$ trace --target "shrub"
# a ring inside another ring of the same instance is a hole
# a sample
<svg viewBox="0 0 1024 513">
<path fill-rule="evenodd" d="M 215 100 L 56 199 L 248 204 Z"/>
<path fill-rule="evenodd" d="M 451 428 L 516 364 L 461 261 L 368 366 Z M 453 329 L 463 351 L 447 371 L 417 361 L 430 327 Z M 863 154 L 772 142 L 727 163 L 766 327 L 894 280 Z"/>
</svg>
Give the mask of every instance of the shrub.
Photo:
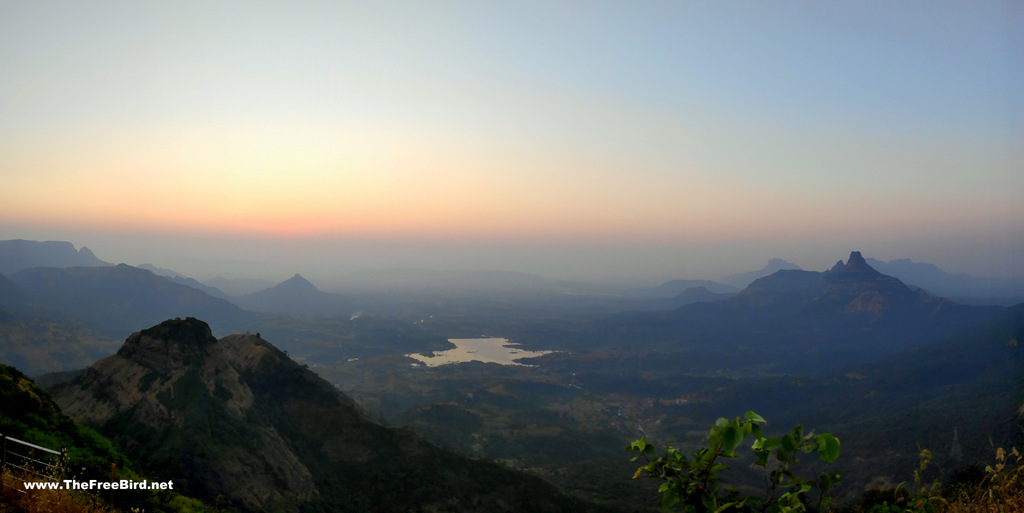
<svg viewBox="0 0 1024 513">
<path fill-rule="evenodd" d="M 675 448 L 667 447 L 663 456 L 650 459 L 656 452 L 655 447 L 643 438 L 632 443 L 627 450 L 641 453 L 632 460 L 642 457 L 649 462 L 637 470 L 633 477 L 637 478 L 644 474 L 664 481 L 658 490 L 662 495 L 662 507 L 666 509 L 679 506 L 686 512 L 765 511 L 770 513 L 820 511 L 827 506 L 826 493 L 832 486 L 840 482 L 840 472 L 822 473 L 816 480 L 798 476 L 793 467 L 801 453 L 817 452 L 822 460 L 828 463 L 835 462 L 839 455 L 839 440 L 831 434 L 804 433 L 801 424 L 781 437 L 765 437 L 760 426 L 767 422 L 759 415 L 751 411 L 742 418 L 730 420 L 719 418 L 706 437 L 707 446 L 700 449 L 689 458 Z M 753 464 L 764 469 L 768 483 L 765 497 L 746 496 L 734 491 L 720 492 L 720 473 L 729 468 L 718 459 L 739 457 L 736 451 L 748 436 L 754 437 L 751 447 L 755 460 Z M 808 493 L 816 487 L 819 491 L 817 503 L 813 505 Z M 769 461 L 774 454 L 774 462 Z"/>
</svg>

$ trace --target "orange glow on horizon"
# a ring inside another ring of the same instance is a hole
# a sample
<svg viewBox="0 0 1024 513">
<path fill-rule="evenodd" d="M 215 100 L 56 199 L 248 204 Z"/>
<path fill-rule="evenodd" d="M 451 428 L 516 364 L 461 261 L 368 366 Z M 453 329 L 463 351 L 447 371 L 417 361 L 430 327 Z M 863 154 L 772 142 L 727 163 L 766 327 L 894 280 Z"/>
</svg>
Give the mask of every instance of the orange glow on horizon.
<svg viewBox="0 0 1024 513">
<path fill-rule="evenodd" d="M 984 222 L 980 215 L 993 210 L 980 199 L 962 198 L 958 209 L 910 211 L 906 205 L 934 203 L 936 198 L 874 197 L 871 208 L 864 208 L 862 191 L 829 190 L 811 196 L 799 188 L 753 184 L 708 170 L 693 170 L 674 164 L 663 170 L 654 163 L 628 162 L 567 151 L 533 151 L 489 140 L 457 139 L 418 133 L 373 134 L 353 131 L 284 127 L 272 130 L 237 127 L 178 129 L 154 135 L 124 133 L 72 134 L 50 141 L 19 141 L 18 152 L 0 147 L 0 166 L 13 172 L 0 195 L 0 218 L 9 223 L 115 230 L 301 238 L 346 237 L 408 239 L 557 241 L 716 242 L 816 237 L 836 233 L 895 233 L 924 229 L 944 223 Z M 60 146 L 61 152 L 45 151 Z"/>
</svg>

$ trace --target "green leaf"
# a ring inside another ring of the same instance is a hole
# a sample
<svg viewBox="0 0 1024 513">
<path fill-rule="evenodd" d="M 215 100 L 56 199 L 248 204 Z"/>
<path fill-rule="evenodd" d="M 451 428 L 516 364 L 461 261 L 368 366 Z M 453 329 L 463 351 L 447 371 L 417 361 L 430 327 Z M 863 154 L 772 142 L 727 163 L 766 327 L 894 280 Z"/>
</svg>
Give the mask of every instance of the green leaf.
<svg viewBox="0 0 1024 513">
<path fill-rule="evenodd" d="M 663 490 L 658 490 L 663 493 L 662 498 L 662 509 L 669 509 L 681 500 L 676 489 L 671 487 L 666 487 L 667 483 L 662 486 Z"/>
<path fill-rule="evenodd" d="M 818 481 L 819 485 L 818 485 L 822 492 L 826 492 L 831 489 L 833 485 L 839 483 L 838 474 L 830 474 L 826 472 L 821 474 Z"/>
<path fill-rule="evenodd" d="M 701 501 L 707 510 L 712 510 L 716 509 L 714 506 L 714 500 L 713 496 L 708 496 L 710 495 L 706 493 L 701 495 Z"/>
<path fill-rule="evenodd" d="M 752 411 L 748 411 L 744 415 L 746 419 L 752 421 L 756 423 L 766 423 L 765 419 L 756 413 Z"/>
<path fill-rule="evenodd" d="M 770 451 L 759 450 L 755 452 L 757 458 L 755 463 L 757 466 L 766 467 L 768 458 L 770 454 Z"/>
<path fill-rule="evenodd" d="M 742 441 L 743 436 L 739 429 L 732 425 L 724 427 L 722 434 L 722 448 L 724 453 L 731 456 L 735 456 L 734 450 L 737 448 Z"/>
<path fill-rule="evenodd" d="M 840 451 L 840 442 L 836 437 L 828 433 L 825 433 L 818 436 L 816 441 L 818 442 L 818 451 L 822 460 L 828 463 L 834 462 L 838 459 Z"/>
<path fill-rule="evenodd" d="M 720 513 L 727 509 L 735 504 L 735 502 L 729 502 L 724 504 L 723 504 L 716 509 L 715 508 L 714 513 Z"/>
<path fill-rule="evenodd" d="M 785 450 L 791 452 L 796 450 L 796 444 L 794 439 L 792 435 L 788 434 L 781 438 L 782 445 Z"/>
<path fill-rule="evenodd" d="M 776 452 L 776 456 L 778 460 L 782 462 L 786 462 L 789 458 L 789 452 L 782 447 L 780 447 Z"/>
</svg>

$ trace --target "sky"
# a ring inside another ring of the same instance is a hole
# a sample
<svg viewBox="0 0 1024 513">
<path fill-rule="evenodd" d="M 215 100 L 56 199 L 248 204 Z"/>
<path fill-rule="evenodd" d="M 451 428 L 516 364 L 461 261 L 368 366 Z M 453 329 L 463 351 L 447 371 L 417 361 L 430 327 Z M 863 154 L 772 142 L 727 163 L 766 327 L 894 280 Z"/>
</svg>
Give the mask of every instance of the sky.
<svg viewBox="0 0 1024 513">
<path fill-rule="evenodd" d="M 150 263 L 202 278 L 223 275 L 332 277 L 361 268 L 509 269 L 562 278 L 599 280 L 715 277 L 761 267 L 773 256 L 819 271 L 856 250 L 882 260 L 909 258 L 976 275 L 1024 276 L 1024 152 L 1023 5 L 1015 1 L 797 2 L 529 2 L 278 2 L 19 2 L 0 0 L 0 239 L 68 240 L 110 262 Z"/>
</svg>

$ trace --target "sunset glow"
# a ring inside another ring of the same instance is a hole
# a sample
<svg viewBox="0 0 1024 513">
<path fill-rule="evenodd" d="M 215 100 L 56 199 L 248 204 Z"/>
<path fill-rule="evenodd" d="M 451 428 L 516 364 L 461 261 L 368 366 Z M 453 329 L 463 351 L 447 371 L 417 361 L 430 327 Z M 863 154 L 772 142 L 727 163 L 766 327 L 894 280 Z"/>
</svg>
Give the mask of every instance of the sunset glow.
<svg viewBox="0 0 1024 513">
<path fill-rule="evenodd" d="M 793 248 L 825 243 L 847 252 L 847 245 L 905 241 L 883 257 L 931 258 L 923 253 L 941 239 L 952 270 L 1024 273 L 1020 259 L 1022 178 L 1020 76 L 1009 71 L 1020 44 L 1021 8 L 994 2 L 978 6 L 907 4 L 865 7 L 860 3 L 788 6 L 747 5 L 740 13 L 716 4 L 506 6 L 400 3 L 391 8 L 313 3 L 289 8 L 271 1 L 179 6 L 144 4 L 129 7 L 6 5 L 0 14 L 0 108 L 5 114 L 0 122 L 0 237 L 39 239 L 70 233 L 83 245 L 123 247 L 130 233 L 314 240 L 458 241 L 462 244 L 558 244 L 741 245 L 785 241 Z M 977 233 L 989 233 L 1007 268 L 966 263 Z"/>
</svg>

